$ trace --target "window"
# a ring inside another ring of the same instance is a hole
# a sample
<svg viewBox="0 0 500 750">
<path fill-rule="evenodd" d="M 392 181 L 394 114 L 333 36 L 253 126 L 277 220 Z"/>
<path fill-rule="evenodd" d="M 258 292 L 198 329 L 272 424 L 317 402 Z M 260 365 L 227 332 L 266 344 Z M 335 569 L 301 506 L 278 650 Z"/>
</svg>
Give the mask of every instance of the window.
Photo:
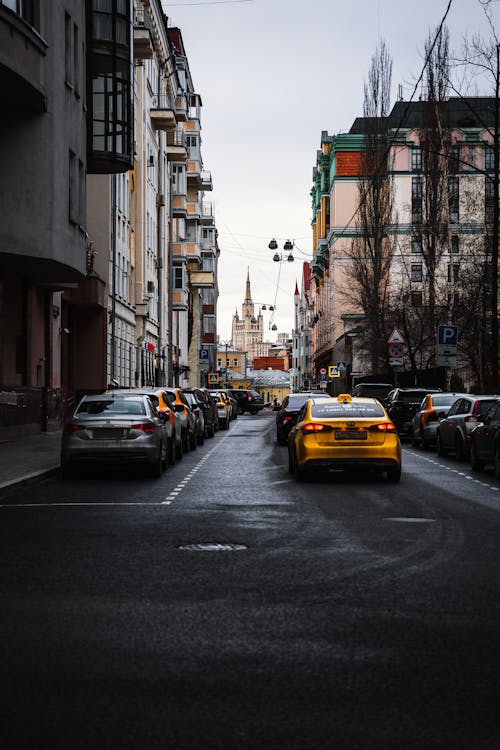
<svg viewBox="0 0 500 750">
<path fill-rule="evenodd" d="M 79 54 L 80 48 L 79 35 L 79 31 L 78 26 L 74 23 L 73 30 L 73 81 L 74 85 L 75 95 L 79 97 L 80 93 L 80 75 Z"/>
<path fill-rule="evenodd" d="M 460 169 L 460 145 L 454 145 L 450 147 L 449 160 L 449 174 L 457 174 Z"/>
<path fill-rule="evenodd" d="M 182 266 L 175 266 L 173 270 L 174 270 L 174 289 L 184 289 L 184 275 Z"/>
<path fill-rule="evenodd" d="M 78 161 L 74 152 L 69 151 L 69 189 L 68 193 L 69 199 L 69 221 L 74 224 L 79 224 L 79 186 Z"/>
<path fill-rule="evenodd" d="M 485 223 L 493 223 L 494 217 L 494 184 L 493 180 L 486 178 L 485 183 Z"/>
<path fill-rule="evenodd" d="M 239 359 L 235 358 L 233 360 L 233 367 L 237 367 L 238 365 L 238 360 Z"/>
<path fill-rule="evenodd" d="M 39 2 L 36 0 L 0 0 L 0 3 L 18 15 L 27 23 L 39 30 Z"/>
<path fill-rule="evenodd" d="M 458 262 L 453 264 L 448 264 L 448 282 L 450 282 L 457 283 L 459 279 L 459 266 Z"/>
<path fill-rule="evenodd" d="M 459 177 L 448 177 L 448 196 L 450 223 L 453 224 L 459 222 Z"/>
<path fill-rule="evenodd" d="M 411 150 L 411 171 L 416 172 L 422 172 L 422 147 L 412 147 Z"/>
<path fill-rule="evenodd" d="M 484 152 L 484 167 L 485 171 L 494 171 L 494 151 L 493 147 L 489 145 L 485 145 Z"/>
<path fill-rule="evenodd" d="M 468 150 L 468 162 L 471 167 L 475 167 L 475 157 L 476 149 L 474 145 L 469 145 Z"/>
<path fill-rule="evenodd" d="M 412 180 L 412 224 L 421 224 L 423 219 L 422 208 L 423 183 L 421 177 L 414 177 Z"/>
<path fill-rule="evenodd" d="M 65 11 L 65 80 L 69 85 L 73 85 L 72 64 L 72 47 L 71 24 L 71 16 Z"/>
<path fill-rule="evenodd" d="M 411 247 L 412 253 L 422 253 L 422 237 L 419 235 L 417 235 L 412 237 Z"/>
<path fill-rule="evenodd" d="M 454 254 L 458 254 L 460 250 L 459 243 L 459 236 L 457 235 L 452 235 L 451 238 L 451 253 Z"/>
<path fill-rule="evenodd" d="M 422 293 L 420 292 L 412 292 L 411 295 L 411 305 L 415 307 L 421 307 L 422 305 Z"/>
<path fill-rule="evenodd" d="M 414 282 L 421 282 L 422 280 L 422 264 L 411 264 L 411 281 Z"/>
</svg>

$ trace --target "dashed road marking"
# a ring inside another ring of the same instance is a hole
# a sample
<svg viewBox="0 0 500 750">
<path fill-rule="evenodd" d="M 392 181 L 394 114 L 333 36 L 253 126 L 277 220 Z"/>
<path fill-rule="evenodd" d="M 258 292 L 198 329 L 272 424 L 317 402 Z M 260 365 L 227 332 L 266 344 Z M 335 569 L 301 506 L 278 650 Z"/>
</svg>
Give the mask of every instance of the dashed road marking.
<svg viewBox="0 0 500 750">
<path fill-rule="evenodd" d="M 408 450 L 408 453 L 449 472 L 450 473 L 454 473 L 469 481 L 476 483 L 495 492 L 499 492 L 500 488 L 476 478 L 457 469 L 454 469 L 440 462 L 422 455 L 412 450 Z"/>
</svg>

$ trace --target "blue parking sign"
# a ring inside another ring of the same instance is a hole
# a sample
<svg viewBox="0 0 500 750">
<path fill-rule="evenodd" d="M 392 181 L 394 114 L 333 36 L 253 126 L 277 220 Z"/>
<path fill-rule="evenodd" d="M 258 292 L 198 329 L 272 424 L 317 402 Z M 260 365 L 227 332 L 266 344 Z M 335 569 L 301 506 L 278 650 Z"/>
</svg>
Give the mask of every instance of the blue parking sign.
<svg viewBox="0 0 500 750">
<path fill-rule="evenodd" d="M 207 349 L 200 349 L 199 354 L 199 359 L 203 361 L 208 360 L 209 358 L 209 350 Z"/>
<path fill-rule="evenodd" d="M 456 347 L 458 343 L 458 326 L 454 325 L 438 325 L 438 345 L 446 347 Z"/>
</svg>

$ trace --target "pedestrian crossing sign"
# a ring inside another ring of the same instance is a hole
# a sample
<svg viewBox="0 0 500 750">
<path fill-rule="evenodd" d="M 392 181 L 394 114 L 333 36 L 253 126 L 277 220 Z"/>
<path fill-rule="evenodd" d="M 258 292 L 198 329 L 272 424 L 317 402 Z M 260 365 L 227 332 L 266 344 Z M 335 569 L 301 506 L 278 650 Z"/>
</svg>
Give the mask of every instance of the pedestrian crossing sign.
<svg viewBox="0 0 500 750">
<path fill-rule="evenodd" d="M 213 373 L 208 373 L 208 385 L 219 385 L 220 381 L 220 377 L 219 373 L 215 372 L 211 372 Z"/>
</svg>

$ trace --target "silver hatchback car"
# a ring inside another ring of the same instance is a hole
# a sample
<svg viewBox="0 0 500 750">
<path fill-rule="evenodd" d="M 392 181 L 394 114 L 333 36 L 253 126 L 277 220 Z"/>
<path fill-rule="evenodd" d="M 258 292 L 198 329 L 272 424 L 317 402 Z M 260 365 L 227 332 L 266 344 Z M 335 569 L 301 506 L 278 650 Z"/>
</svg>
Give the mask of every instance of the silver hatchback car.
<svg viewBox="0 0 500 750">
<path fill-rule="evenodd" d="M 439 421 L 436 436 L 436 447 L 438 455 L 445 456 L 450 452 L 454 453 L 457 460 L 466 460 L 470 454 L 470 436 L 473 429 L 482 422 L 490 407 L 497 401 L 498 397 L 494 395 L 476 395 L 468 394 L 463 395 L 454 402 L 447 415 Z"/>
<path fill-rule="evenodd" d="M 61 446 L 61 470 L 67 475 L 77 466 L 107 465 L 112 463 L 137 464 L 146 466 L 154 476 L 160 476 L 167 463 L 167 442 L 164 423 L 149 396 L 133 396 L 118 394 L 85 395 L 79 403 L 73 415 L 64 427 Z"/>
</svg>

